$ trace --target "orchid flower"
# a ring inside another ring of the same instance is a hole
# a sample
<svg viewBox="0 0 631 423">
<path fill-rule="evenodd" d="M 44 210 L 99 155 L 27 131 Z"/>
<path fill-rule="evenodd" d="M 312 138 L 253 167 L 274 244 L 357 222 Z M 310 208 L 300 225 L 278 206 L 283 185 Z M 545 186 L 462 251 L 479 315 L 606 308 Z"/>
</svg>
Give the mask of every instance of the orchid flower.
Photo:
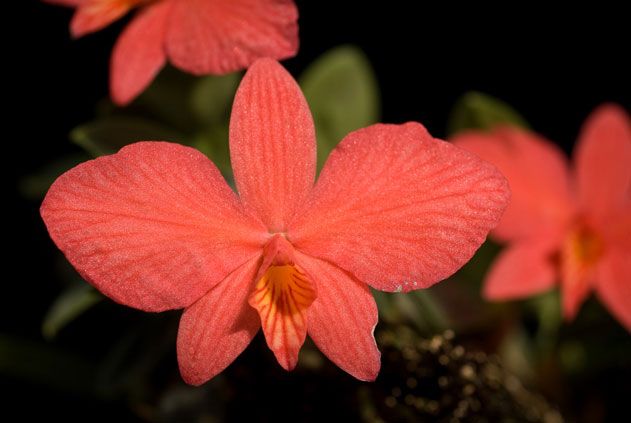
<svg viewBox="0 0 631 423">
<path fill-rule="evenodd" d="M 258 58 L 267 57 L 282 59 L 294 56 L 298 48 L 297 10 L 293 0 L 43 0 L 50 3 L 77 8 L 70 26 L 73 37 L 78 37 L 101 29 L 135 9 L 139 9 L 136 15 L 124 30 L 114 48 L 111 61 L 110 88 L 112 98 L 118 105 L 127 105 L 148 86 L 168 60 L 177 68 L 196 75 L 211 74 L 223 74 L 246 68 Z"/>
<path fill-rule="evenodd" d="M 379 316 L 369 287 L 391 292 L 425 288 L 451 275 L 468 261 L 500 218 L 510 197 L 505 179 L 493 166 L 448 143 L 433 138 L 418 122 L 399 125 L 378 124 L 350 133 L 331 154 L 314 186 L 317 147 L 311 112 L 296 82 L 276 61 L 262 58 L 249 69 L 236 94 L 230 124 L 230 153 L 238 194 L 232 191 L 211 161 L 192 148 L 166 142 L 139 142 L 123 148 L 118 153 L 81 164 L 61 176 L 51 187 L 40 210 L 53 241 L 86 280 L 116 302 L 151 312 L 184 308 L 177 340 L 178 361 L 183 378 L 190 384 L 201 384 L 225 369 L 246 347 L 261 327 L 268 345 L 283 368 L 293 370 L 307 333 L 327 358 L 360 380 L 375 380 L 381 364 L 373 333 Z"/>
<path fill-rule="evenodd" d="M 587 121 L 579 137 L 572 169 L 563 153 L 552 143 L 533 133 L 510 127 L 499 128 L 491 133 L 469 132 L 456 137 L 454 143 L 497 165 L 507 178 L 512 189 L 512 200 L 501 223 L 493 233 L 497 240 L 508 243 L 508 248 L 500 254 L 487 276 L 484 293 L 487 298 L 497 300 L 527 297 L 548 290 L 560 280 L 563 311 L 566 319 L 573 319 L 591 291 L 595 291 L 602 301 L 627 329 L 631 331 L 631 127 L 628 115 L 619 106 L 605 105 L 596 110 Z"/>
</svg>

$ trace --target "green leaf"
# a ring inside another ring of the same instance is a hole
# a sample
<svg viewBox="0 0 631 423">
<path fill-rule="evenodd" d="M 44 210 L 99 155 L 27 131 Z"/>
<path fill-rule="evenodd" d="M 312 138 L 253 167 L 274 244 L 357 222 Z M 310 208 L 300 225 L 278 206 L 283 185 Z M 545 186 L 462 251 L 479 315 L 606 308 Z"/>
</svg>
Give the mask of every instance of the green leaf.
<svg viewBox="0 0 631 423">
<path fill-rule="evenodd" d="M 432 334 L 441 332 L 450 327 L 450 320 L 441 305 L 429 290 L 418 290 L 407 293 L 389 293 L 373 290 L 373 296 L 378 306 L 380 318 L 391 324 L 413 323 L 417 329 L 426 334 Z"/>
<path fill-rule="evenodd" d="M 574 340 L 562 342 L 558 349 L 558 354 L 562 367 L 568 373 L 573 374 L 583 372 L 588 364 L 588 360 L 587 359 L 588 353 L 586 345 L 582 342 Z"/>
<path fill-rule="evenodd" d="M 240 73 L 233 73 L 222 76 L 208 76 L 200 79 L 194 84 L 191 94 L 191 109 L 197 120 L 204 126 L 212 124 L 228 125 L 230 110 L 240 78 Z"/>
<path fill-rule="evenodd" d="M 379 319 L 393 324 L 400 323 L 402 318 L 401 314 L 394 304 L 393 298 L 392 294 L 385 292 L 372 289 L 372 293 L 378 308 L 379 315 Z"/>
<path fill-rule="evenodd" d="M 109 116 L 100 118 L 94 121 L 78 126 L 71 132 L 70 137 L 72 141 L 83 148 L 89 153 L 96 157 L 107 154 L 113 154 L 126 145 L 134 142 L 147 140 L 166 141 L 182 141 L 183 136 L 177 132 L 159 123 L 144 118 L 121 116 Z"/>
<path fill-rule="evenodd" d="M 443 331 L 450 327 L 449 320 L 441 305 L 437 301 L 429 290 L 424 289 L 410 292 L 406 294 L 395 294 L 399 304 L 406 302 L 408 303 L 408 307 L 405 313 L 409 319 L 415 323 L 419 329 L 428 333 L 438 333 Z"/>
<path fill-rule="evenodd" d="M 27 176 L 20 181 L 18 188 L 21 194 L 25 197 L 32 200 L 41 200 L 54 181 L 62 174 L 73 167 L 91 158 L 83 153 L 76 154 L 65 156 L 46 165 L 33 174 Z"/>
<path fill-rule="evenodd" d="M 47 339 L 53 339 L 58 333 L 62 329 L 69 323 L 102 300 L 103 297 L 87 283 L 70 287 L 59 295 L 46 314 L 44 318 L 42 328 L 43 336 Z"/>
<path fill-rule="evenodd" d="M 483 243 L 475 254 L 474 258 L 465 264 L 458 272 L 458 276 L 470 283 L 474 284 L 479 288 L 486 275 L 488 270 L 498 254 L 501 250 L 501 246 L 490 240 L 488 240 Z"/>
<path fill-rule="evenodd" d="M 318 141 L 318 165 L 320 169 L 329 153 L 339 142 L 342 138 L 352 131 L 375 123 L 379 117 L 379 95 L 378 84 L 370 63 L 360 50 L 352 46 L 341 46 L 326 53 L 319 58 L 304 72 L 299 81 L 305 96 L 313 113 Z"/>
<path fill-rule="evenodd" d="M 228 140 L 228 122 L 224 124 L 219 124 L 210 126 L 196 133 L 191 139 L 191 146 L 199 150 L 212 160 L 227 181 L 233 180 L 230 162 Z"/>
<path fill-rule="evenodd" d="M 537 346 L 541 352 L 546 353 L 551 352 L 556 345 L 559 330 L 563 323 L 563 318 L 560 294 L 559 290 L 551 290 L 551 291 L 541 294 L 530 299 L 527 303 L 533 308 L 537 318 L 538 323 L 538 327 L 536 335 L 536 342 Z"/>
<path fill-rule="evenodd" d="M 158 76 L 148 89 L 143 92 L 130 106 L 122 109 L 115 109 L 117 113 L 121 112 L 129 115 L 142 116 L 156 120 L 187 134 L 196 124 L 195 117 L 191 112 L 190 94 L 197 80 L 194 76 L 180 71 L 168 65 Z"/>
<path fill-rule="evenodd" d="M 473 91 L 465 94 L 458 100 L 453 108 L 448 121 L 448 134 L 452 136 L 459 132 L 470 129 L 485 130 L 489 130 L 498 125 L 511 125 L 526 128 L 530 127 L 521 115 L 505 102 L 491 96 L 478 92 Z"/>
</svg>

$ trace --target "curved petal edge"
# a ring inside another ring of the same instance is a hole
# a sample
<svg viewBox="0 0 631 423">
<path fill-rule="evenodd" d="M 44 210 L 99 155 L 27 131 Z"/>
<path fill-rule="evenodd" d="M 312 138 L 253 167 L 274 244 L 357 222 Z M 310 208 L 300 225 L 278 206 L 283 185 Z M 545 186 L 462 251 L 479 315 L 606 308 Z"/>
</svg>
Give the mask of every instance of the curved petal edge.
<svg viewBox="0 0 631 423">
<path fill-rule="evenodd" d="M 245 212 L 235 195 L 212 162 L 196 150 L 176 144 L 160 142 L 140 142 L 125 147 L 116 154 L 95 159 L 75 167 L 58 178 L 50 188 L 41 206 L 41 215 L 52 239 L 82 276 L 107 296 L 120 303 L 147 311 L 158 311 L 187 307 L 237 267 L 259 252 L 266 238 L 265 231 L 260 222 Z"/>
<path fill-rule="evenodd" d="M 289 226 L 288 237 L 296 248 L 308 254 L 334 263 L 375 288 L 387 291 L 408 291 L 427 287 L 451 275 L 470 259 L 486 238 L 488 232 L 498 224 L 510 196 L 506 180 L 494 167 L 473 155 L 446 142 L 435 139 L 418 122 L 400 125 L 375 125 L 350 133 L 331 154 L 325 165 L 309 200 Z"/>
</svg>

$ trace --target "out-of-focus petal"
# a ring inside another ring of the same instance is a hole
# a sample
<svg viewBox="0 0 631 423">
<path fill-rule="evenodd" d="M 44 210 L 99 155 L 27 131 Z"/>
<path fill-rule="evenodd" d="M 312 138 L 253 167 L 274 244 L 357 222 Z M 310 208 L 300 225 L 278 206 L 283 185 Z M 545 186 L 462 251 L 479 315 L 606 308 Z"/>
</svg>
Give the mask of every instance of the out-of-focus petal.
<svg viewBox="0 0 631 423">
<path fill-rule="evenodd" d="M 570 174 L 566 157 L 554 144 L 534 134 L 518 128 L 505 127 L 497 129 L 493 133 L 477 132 L 468 132 L 454 138 L 453 142 L 458 146 L 472 152 L 481 158 L 495 165 L 507 177 L 511 190 L 511 201 L 499 226 L 492 232 L 498 239 L 504 241 L 527 238 L 565 225 L 572 216 L 575 208 L 570 179 Z"/>
<path fill-rule="evenodd" d="M 292 0 L 180 0 L 175 2 L 166 44 L 169 58 L 174 65 L 188 72 L 196 74 L 222 74 L 246 68 L 259 58 L 268 57 L 280 60 L 295 55 L 298 48 L 297 8 Z"/>
<path fill-rule="evenodd" d="M 505 300 L 521 298 L 541 293 L 550 289 L 557 283 L 558 274 L 554 254 L 558 254 L 558 246 L 554 246 L 549 239 L 544 238 L 537 240 L 518 242 L 502 251 L 492 265 L 486 278 L 483 294 L 488 300 Z"/>
<path fill-rule="evenodd" d="M 41 213 L 53 240 L 84 278 L 117 302 L 148 311 L 157 311 L 186 307 L 198 299 L 224 277 L 258 252 L 265 241 L 265 229 L 259 221 L 245 213 L 236 196 L 224 181 L 216 167 L 203 155 L 194 149 L 175 144 L 154 142 L 142 142 L 125 147 L 119 153 L 83 163 L 59 177 L 51 187 L 41 207 Z"/>
<path fill-rule="evenodd" d="M 375 288 L 388 291 L 406 291 L 427 287 L 449 276 L 466 263 L 485 239 L 487 234 L 498 222 L 508 202 L 509 194 L 506 181 L 495 168 L 475 156 L 448 143 L 432 138 L 419 123 L 410 123 L 402 125 L 375 125 L 350 133 L 331 154 L 309 200 L 288 229 L 288 238 L 298 250 L 334 263 Z"/>
<path fill-rule="evenodd" d="M 67 5 L 78 6 L 70 25 L 71 33 L 73 37 L 80 37 L 89 33 L 100 30 L 122 17 L 134 7 L 136 2 L 127 0 L 88 0 L 81 2 L 68 2 Z"/>
<path fill-rule="evenodd" d="M 298 261 L 316 284 L 318 296 L 308 309 L 307 317 L 308 333 L 320 350 L 339 367 L 358 379 L 365 381 L 373 381 L 377 376 L 380 366 L 380 353 L 374 340 L 374 329 L 379 318 L 376 305 L 368 286 L 354 278 L 349 273 L 330 263 L 297 253 Z"/>
<path fill-rule="evenodd" d="M 631 250 L 618 247 L 614 247 L 609 249 L 599 264 L 598 274 L 596 284 L 596 290 L 599 297 L 602 301 L 627 330 L 631 332 Z"/>
<path fill-rule="evenodd" d="M 604 214 L 605 218 L 602 220 L 598 219 L 600 233 L 603 238 L 603 242 L 607 245 L 617 246 L 631 251 L 631 201 L 626 206 L 616 209 Z"/>
<path fill-rule="evenodd" d="M 172 1 L 161 1 L 143 8 L 124 30 L 115 44 L 111 59 L 110 88 L 113 101 L 120 105 L 126 105 L 142 92 L 151 82 L 166 62 L 166 55 L 164 47 L 164 39 L 172 7 Z"/>
<path fill-rule="evenodd" d="M 235 270 L 183 313 L 180 323 L 177 342 L 178 359 L 181 375 L 186 382 L 193 385 L 199 385 L 209 380 L 226 368 L 247 346 L 260 328 L 260 322 L 257 312 L 247 304 L 247 299 L 252 289 L 259 262 L 259 257 L 255 257 Z"/>
<path fill-rule="evenodd" d="M 568 320 L 574 319 L 583 303 L 587 298 L 591 291 L 595 277 L 597 259 L 603 248 L 601 242 L 590 229 L 577 227 L 568 232 L 562 244 L 559 257 L 561 289 L 562 293 L 562 305 L 564 317 Z"/>
<path fill-rule="evenodd" d="M 591 211 L 606 222 L 608 213 L 631 204 L 631 121 L 625 111 L 617 105 L 605 105 L 597 109 L 587 120 L 582 130 L 575 153 L 575 168 L 579 198 L 583 209 Z"/>
<path fill-rule="evenodd" d="M 296 82 L 280 64 L 270 59 L 261 59 L 250 68 L 240 85 L 235 98 L 230 125 L 230 155 L 236 183 L 242 201 L 256 211 L 271 232 L 284 232 L 288 220 L 304 202 L 313 185 L 316 163 L 316 149 L 314 125 L 307 103 Z"/>
</svg>

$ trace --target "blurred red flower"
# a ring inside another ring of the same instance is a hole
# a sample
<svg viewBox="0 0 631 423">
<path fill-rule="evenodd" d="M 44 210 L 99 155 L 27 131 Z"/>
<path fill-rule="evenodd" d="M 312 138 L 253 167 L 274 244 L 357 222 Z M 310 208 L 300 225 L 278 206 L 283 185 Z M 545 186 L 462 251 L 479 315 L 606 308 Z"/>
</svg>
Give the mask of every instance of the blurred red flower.
<svg viewBox="0 0 631 423">
<path fill-rule="evenodd" d="M 168 60 L 176 67 L 193 74 L 223 74 L 246 68 L 257 58 L 266 57 L 282 59 L 294 56 L 298 48 L 297 10 L 293 0 L 43 0 L 47 2 L 77 8 L 70 26 L 73 37 L 78 37 L 103 28 L 136 8 L 140 9 L 121 35 L 114 48 L 111 61 L 110 87 L 112 99 L 119 105 L 126 105 L 145 89 Z"/>
<path fill-rule="evenodd" d="M 564 314 L 567 319 L 573 319 L 581 304 L 594 289 L 602 301 L 627 329 L 631 331 L 631 127 L 628 115 L 617 105 L 604 105 L 597 109 L 585 123 L 577 145 L 572 169 L 565 156 L 555 145 L 533 133 L 510 127 L 499 128 L 491 133 L 474 132 L 464 133 L 453 140 L 455 144 L 496 165 L 508 179 L 512 193 L 512 200 L 501 223 L 492 234 L 499 240 L 510 244 L 493 265 L 487 277 L 484 293 L 487 298 L 497 300 L 525 297 L 547 290 L 560 280 Z"/>
<path fill-rule="evenodd" d="M 178 359 L 184 380 L 199 385 L 216 375 L 237 357 L 261 327 L 269 347 L 285 370 L 294 368 L 307 333 L 321 351 L 342 369 L 362 380 L 375 380 L 381 359 L 372 334 L 379 316 L 369 286 L 386 291 L 406 291 L 425 288 L 451 275 L 473 255 L 508 204 L 507 182 L 495 168 L 463 150 L 431 137 L 421 124 L 375 125 L 350 133 L 330 155 L 315 186 L 316 148 L 314 125 L 308 105 L 294 79 L 275 61 L 261 58 L 247 71 L 235 98 L 230 125 L 230 151 L 238 195 L 230 189 L 213 163 L 195 149 L 164 142 L 140 142 L 123 148 L 119 153 L 81 164 L 60 177 L 49 190 L 40 211 L 54 242 L 86 280 L 117 302 L 148 311 L 185 308 L 178 335 Z"/>
</svg>

